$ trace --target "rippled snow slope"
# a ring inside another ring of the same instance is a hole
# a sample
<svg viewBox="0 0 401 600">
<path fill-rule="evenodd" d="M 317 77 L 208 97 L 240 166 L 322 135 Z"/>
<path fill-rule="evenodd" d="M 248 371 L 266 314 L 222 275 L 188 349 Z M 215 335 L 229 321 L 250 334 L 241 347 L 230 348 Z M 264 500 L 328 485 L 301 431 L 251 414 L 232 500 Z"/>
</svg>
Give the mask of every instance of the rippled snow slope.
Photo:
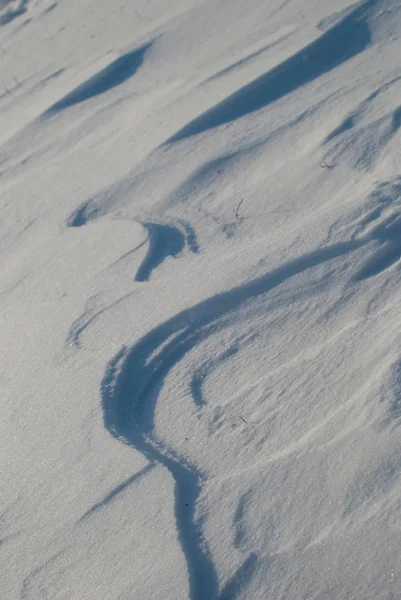
<svg viewBox="0 0 401 600">
<path fill-rule="evenodd" d="M 0 0 L 0 320 L 0 459 L 2 479 L 0 506 L 0 598 L 6 600 L 397 600 L 401 589 L 401 338 L 401 4 L 395 0 L 335 1 L 305 0 L 137 0 Z"/>
</svg>

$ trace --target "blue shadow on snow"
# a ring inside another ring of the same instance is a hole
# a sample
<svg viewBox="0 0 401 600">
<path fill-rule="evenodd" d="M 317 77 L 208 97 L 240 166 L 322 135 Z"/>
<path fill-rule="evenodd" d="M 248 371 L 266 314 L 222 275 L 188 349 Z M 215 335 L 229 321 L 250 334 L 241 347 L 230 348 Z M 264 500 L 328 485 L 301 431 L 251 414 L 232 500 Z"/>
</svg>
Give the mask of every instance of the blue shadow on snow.
<svg viewBox="0 0 401 600">
<path fill-rule="evenodd" d="M 370 30 L 368 24 L 364 18 L 369 8 L 375 4 L 377 0 L 369 0 L 341 20 L 340 22 L 324 33 L 315 41 L 298 52 L 284 62 L 245 86 L 185 126 L 170 138 L 166 143 L 175 142 L 230 122 L 248 114 L 256 111 L 274 102 L 331 70 L 363 51 L 369 44 L 371 40 Z"/>
<path fill-rule="evenodd" d="M 135 279 L 136 282 L 143 282 L 148 281 L 154 269 L 156 268 L 169 256 L 176 258 L 183 250 L 186 245 L 191 252 L 197 253 L 198 249 L 195 231 L 186 223 L 180 223 L 184 231 L 177 227 L 171 225 L 159 223 L 145 222 L 143 224 L 148 233 L 149 248 L 136 274 Z"/>
<path fill-rule="evenodd" d="M 219 594 L 216 570 L 202 534 L 202 527 L 195 517 L 196 503 L 201 490 L 202 473 L 187 463 L 180 454 L 165 446 L 153 435 L 155 411 L 158 397 L 168 373 L 192 349 L 203 340 L 227 326 L 229 317 L 234 318 L 236 311 L 246 302 L 270 291 L 295 275 L 331 260 L 338 258 L 362 247 L 367 241 L 355 240 L 350 242 L 333 245 L 302 256 L 257 279 L 207 299 L 191 308 L 184 310 L 152 330 L 130 348 L 123 348 L 110 362 L 105 372 L 101 385 L 101 396 L 104 425 L 112 436 L 141 452 L 152 463 L 158 463 L 168 470 L 175 483 L 175 516 L 179 539 L 188 565 L 190 600 L 224 600 L 234 597 L 236 592 L 250 576 L 256 566 L 256 559 L 253 555 L 246 561 L 238 574 Z M 194 398 L 195 403 L 199 403 L 199 398 Z"/>
<path fill-rule="evenodd" d="M 46 111 L 46 115 L 53 114 L 94 97 L 102 94 L 120 85 L 134 75 L 142 64 L 146 53 L 152 45 L 152 41 L 139 48 L 124 54 L 98 73 L 80 85 Z"/>
</svg>

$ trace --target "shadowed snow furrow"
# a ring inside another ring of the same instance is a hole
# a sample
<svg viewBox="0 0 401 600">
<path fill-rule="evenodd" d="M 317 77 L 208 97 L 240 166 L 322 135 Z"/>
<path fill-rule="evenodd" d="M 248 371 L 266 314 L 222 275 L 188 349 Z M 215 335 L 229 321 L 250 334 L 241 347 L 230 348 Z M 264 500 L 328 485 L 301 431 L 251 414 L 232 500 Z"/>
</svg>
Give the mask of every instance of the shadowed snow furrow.
<svg viewBox="0 0 401 600">
<path fill-rule="evenodd" d="M 0 26 L 6 25 L 18 17 L 22 15 L 27 12 L 28 8 L 28 0 L 21 0 L 16 8 L 5 10 L 7 11 L 0 15 Z M 0 9 L 5 6 L 6 6 L 14 0 L 4 0 L 0 5 Z"/>
<path fill-rule="evenodd" d="M 157 462 L 169 471 L 175 481 L 175 514 L 179 539 L 187 562 L 191 600 L 212 600 L 217 598 L 217 578 L 214 567 L 202 538 L 201 532 L 195 520 L 195 504 L 200 491 L 200 476 L 196 471 L 188 466 L 170 451 L 158 443 L 152 436 L 153 424 L 142 424 L 140 416 L 144 409 L 143 402 L 147 396 L 141 397 L 142 393 L 147 394 L 151 392 L 154 383 L 157 388 L 158 381 L 149 380 L 146 373 L 141 374 L 142 363 L 137 365 L 136 361 L 135 348 L 128 351 L 124 348 L 110 363 L 102 382 L 101 391 L 105 426 L 112 435 L 134 447 L 153 463 Z M 162 379 L 168 371 L 168 366 L 156 364 L 154 375 Z M 140 389 L 136 390 L 131 386 L 136 383 L 133 368 L 142 379 L 138 382 Z M 135 407 L 135 396 L 139 403 Z"/>
<path fill-rule="evenodd" d="M 102 94 L 120 85 L 134 75 L 142 64 L 146 53 L 152 44 L 152 42 L 127 53 L 118 58 L 105 68 L 85 82 L 63 98 L 46 111 L 45 115 L 49 115 L 53 114 L 89 99 Z"/>
<path fill-rule="evenodd" d="M 53 11 L 58 5 L 57 1 L 45 9 L 43 12 L 44 15 L 49 13 Z"/>
<path fill-rule="evenodd" d="M 67 225 L 70 227 L 79 227 L 83 226 L 89 222 L 100 216 L 100 209 L 92 200 L 88 200 L 79 206 L 72 214 L 67 221 Z"/>
<path fill-rule="evenodd" d="M 331 70 L 360 53 L 371 43 L 371 34 L 366 18 L 370 8 L 375 6 L 378 0 L 368 0 L 361 5 L 312 43 L 301 50 L 284 62 L 236 92 L 185 126 L 169 139 L 166 143 L 175 142 L 230 122 L 262 108 L 274 102 Z"/>
<path fill-rule="evenodd" d="M 240 548 L 243 542 L 245 536 L 244 517 L 247 506 L 248 500 L 249 502 L 250 490 L 240 497 L 238 502 L 233 521 L 233 523 L 235 530 L 234 545 L 236 548 Z"/>
<path fill-rule="evenodd" d="M 143 226 L 147 231 L 148 250 L 134 278 L 135 282 L 144 282 L 149 280 L 153 271 L 170 256 L 174 258 L 178 257 L 186 247 L 191 253 L 198 253 L 199 249 L 194 229 L 187 223 L 183 221 L 177 221 L 173 223 L 149 221 L 140 221 Z M 67 227 L 81 227 L 110 212 L 110 207 L 107 201 L 101 203 L 98 198 L 93 198 L 80 205 L 71 215 L 67 221 Z M 144 244 L 142 243 L 126 254 L 125 257 L 138 249 Z"/>
<path fill-rule="evenodd" d="M 186 245 L 191 252 L 198 252 L 198 247 L 196 241 L 196 235 L 192 228 L 187 224 L 181 228 L 177 226 L 162 223 L 148 222 L 144 222 L 143 225 L 148 231 L 149 248 L 147 253 L 135 276 L 135 281 L 142 282 L 149 280 L 153 270 L 161 264 L 168 256 L 177 257 L 183 250 Z"/>
<path fill-rule="evenodd" d="M 219 355 L 216 359 L 212 358 L 203 363 L 200 368 L 196 370 L 191 379 L 190 387 L 191 391 L 191 395 L 194 402 L 198 407 L 203 407 L 206 403 L 203 396 L 203 385 L 210 373 L 215 369 L 225 360 L 235 355 L 238 351 L 237 347 L 234 346 L 227 349 Z"/>
<path fill-rule="evenodd" d="M 235 318 L 235 312 L 246 302 L 270 291 L 295 275 L 360 248 L 365 243 L 357 240 L 327 247 L 301 257 L 251 282 L 205 300 L 193 307 L 183 311 L 151 331 L 129 349 L 123 348 L 109 364 L 101 385 L 102 408 L 105 427 L 114 437 L 138 450 L 151 462 L 158 462 L 168 469 L 175 482 L 175 514 L 179 537 L 188 567 L 191 600 L 211 600 L 218 597 L 216 573 L 202 536 L 199 525 L 195 520 L 195 506 L 201 486 L 202 474 L 186 464 L 183 458 L 160 442 L 154 435 L 154 414 L 159 393 L 170 370 L 193 348 L 204 339 L 228 325 L 230 317 Z M 250 559 L 241 577 L 249 576 L 255 561 Z M 231 598 L 233 593 L 232 589 L 238 584 L 225 589 L 221 598 Z"/>
</svg>

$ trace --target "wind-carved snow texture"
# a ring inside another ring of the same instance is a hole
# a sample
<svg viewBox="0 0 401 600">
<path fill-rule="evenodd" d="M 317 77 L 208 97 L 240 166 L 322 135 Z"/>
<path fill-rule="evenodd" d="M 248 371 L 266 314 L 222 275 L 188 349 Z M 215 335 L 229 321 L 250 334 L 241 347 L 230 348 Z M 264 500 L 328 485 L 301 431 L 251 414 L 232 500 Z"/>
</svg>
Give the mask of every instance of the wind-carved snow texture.
<svg viewBox="0 0 401 600">
<path fill-rule="evenodd" d="M 368 110 L 371 110 L 372 104 L 378 97 L 389 90 L 394 85 L 401 81 L 401 77 L 399 76 L 392 79 L 381 86 L 372 93 L 349 114 L 342 120 L 341 124 L 332 131 L 326 138 L 325 143 L 327 143 L 346 132 L 352 129 L 361 119 Z"/>
<path fill-rule="evenodd" d="M 388 420 L 398 425 L 401 423 L 401 361 L 399 361 L 393 366 L 392 373 L 391 382 L 392 384 L 390 394 L 390 400 L 387 412 L 388 412 Z"/>
<path fill-rule="evenodd" d="M 112 359 L 107 368 L 101 386 L 101 394 L 104 424 L 111 435 L 142 453 L 150 462 L 159 463 L 169 471 L 175 483 L 175 515 L 179 539 L 188 565 L 190 596 L 191 600 L 227 599 L 233 596 L 234 583 L 218 595 L 216 572 L 204 539 L 202 535 L 201 524 L 195 520 L 195 506 L 201 487 L 203 474 L 190 465 L 171 448 L 166 447 L 154 435 L 154 415 L 158 396 L 168 373 L 189 351 L 202 341 L 228 325 L 230 319 L 235 319 L 235 313 L 244 303 L 270 291 L 295 275 L 346 254 L 363 246 L 368 240 L 356 240 L 326 247 L 298 258 L 257 279 L 207 299 L 193 307 L 185 310 L 155 328 L 130 348 L 124 348 Z M 243 566 L 243 578 L 256 567 L 256 558 L 250 556 Z"/>
<path fill-rule="evenodd" d="M 369 9 L 375 6 L 378 0 L 368 0 L 323 34 L 316 40 L 279 65 L 245 86 L 185 126 L 169 139 L 166 143 L 175 142 L 230 122 L 269 105 L 326 73 L 365 50 L 371 41 L 371 34 L 367 19 Z"/>
<path fill-rule="evenodd" d="M 190 594 L 191 600 L 227 599 L 233 597 L 235 586 L 233 582 L 218 595 L 216 572 L 202 534 L 201 524 L 195 520 L 195 507 L 202 483 L 203 474 L 185 461 L 174 449 L 167 447 L 154 436 L 154 417 L 158 396 L 168 373 L 175 367 L 188 352 L 207 338 L 228 326 L 236 317 L 236 312 L 245 304 L 261 295 L 266 294 L 292 277 L 303 272 L 372 244 L 384 245 L 353 278 L 358 281 L 374 276 L 400 258 L 401 252 L 401 242 L 397 241 L 401 232 L 401 220 L 397 212 L 371 228 L 369 219 L 365 219 L 350 241 L 330 245 L 304 255 L 252 281 L 211 297 L 188 309 L 184 310 L 155 328 L 130 348 L 123 348 L 108 365 L 101 386 L 101 391 L 104 425 L 111 435 L 141 452 L 150 462 L 161 464 L 169 471 L 175 482 L 175 515 L 179 538 L 188 566 Z M 213 370 L 214 359 L 209 359 L 195 372 L 190 385 L 194 402 L 198 407 L 202 407 L 202 372 Z M 254 569 L 256 558 L 249 557 L 243 567 L 243 578 Z M 379 202 L 384 210 L 386 203 L 380 185 L 372 200 L 373 204 Z M 237 348 L 227 349 L 217 362 L 234 354 Z M 373 222 L 381 213 L 373 210 Z M 396 184 L 388 183 L 392 191 Z M 242 534 L 238 529 L 238 544 Z"/>
<path fill-rule="evenodd" d="M 382 182 L 373 193 L 369 203 L 369 212 L 358 226 L 366 240 L 373 241 L 378 247 L 377 251 L 368 259 L 364 265 L 355 276 L 355 281 L 366 279 L 377 275 L 391 267 L 401 259 L 401 213 L 395 203 L 395 199 L 401 198 L 401 181 L 398 179 L 394 181 Z"/>
<path fill-rule="evenodd" d="M 364 170 L 372 168 L 380 158 L 381 154 L 391 140 L 397 133 L 401 126 L 401 104 L 384 114 L 381 105 L 377 111 L 380 116 L 371 122 L 366 122 L 368 116 L 374 107 L 386 97 L 394 94 L 394 87 L 398 85 L 401 89 L 401 77 L 397 76 L 379 87 L 362 102 L 350 113 L 341 122 L 326 138 L 324 143 L 331 146 L 330 156 L 335 162 L 343 158 L 348 148 L 355 146 L 356 141 L 362 150 L 357 159 L 353 158 L 354 166 Z"/>
<path fill-rule="evenodd" d="M 2 445 L 4 490 L 0 541 L 3 567 L 0 597 L 33 600 L 84 598 L 168 597 L 195 600 L 343 598 L 386 600 L 398 597 L 396 560 L 400 521 L 399 487 L 401 404 L 401 359 L 396 328 L 401 267 L 401 180 L 397 178 L 401 129 L 401 80 L 398 62 L 401 40 L 401 9 L 397 0 L 349 0 L 304 2 L 255 0 L 249 8 L 240 2 L 147 2 L 137 11 L 128 2 L 58 2 L 54 0 L 0 0 L 1 111 L 4 117 L 0 154 L 3 216 L 0 237 L 5 263 L 0 294 L 3 316 L 2 427 L 15 424 L 24 441 L 6 435 Z M 169 304 L 178 281 L 183 291 L 179 310 Z M 94 403 L 97 390 L 101 398 L 101 432 Z M 209 252 L 196 257 L 197 239 Z"/>
<path fill-rule="evenodd" d="M 186 246 L 190 252 L 198 253 L 198 248 L 195 231 L 187 224 L 180 222 L 175 225 L 158 222 L 142 222 L 148 233 L 148 242 L 149 246 L 146 255 L 135 276 L 135 281 L 140 282 L 148 281 L 154 269 L 157 267 L 169 256 L 176 258 Z"/>
<path fill-rule="evenodd" d="M 104 93 L 122 84 L 135 74 L 142 64 L 146 53 L 152 45 L 152 41 L 141 47 L 127 53 L 118 58 L 105 68 L 72 91 L 46 111 L 45 115 L 51 115 Z"/>
<path fill-rule="evenodd" d="M 398 214 L 393 214 L 375 228 L 375 239 L 379 242 L 380 248 L 372 258 L 368 260 L 364 267 L 358 273 L 355 278 L 356 281 L 366 279 L 374 276 L 389 268 L 401 259 L 401 216 Z"/>
<path fill-rule="evenodd" d="M 154 269 L 161 265 L 169 256 L 176 258 L 186 249 L 190 252 L 197 254 L 199 251 L 195 230 L 186 222 L 179 220 L 173 222 L 151 221 L 139 221 L 147 231 L 148 250 L 134 278 L 135 282 L 144 282 L 149 280 Z M 107 202 L 103 203 L 99 203 L 99 199 L 95 198 L 85 202 L 74 211 L 67 221 L 68 227 L 82 227 L 92 221 L 108 213 L 110 208 Z M 139 249 L 144 244 L 142 243 L 127 254 L 129 254 Z"/>
</svg>

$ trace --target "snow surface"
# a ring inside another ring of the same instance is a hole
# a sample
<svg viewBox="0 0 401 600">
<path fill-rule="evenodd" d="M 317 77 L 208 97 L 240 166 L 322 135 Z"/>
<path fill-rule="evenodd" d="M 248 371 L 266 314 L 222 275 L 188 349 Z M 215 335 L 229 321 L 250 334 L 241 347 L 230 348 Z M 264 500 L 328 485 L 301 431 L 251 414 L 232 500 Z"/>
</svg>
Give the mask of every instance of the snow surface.
<svg viewBox="0 0 401 600">
<path fill-rule="evenodd" d="M 1 415 L 0 600 L 398 600 L 401 596 L 401 351 L 400 347 L 401 289 L 401 3 L 397 0 L 177 0 L 0 0 L 0 204 Z"/>
</svg>

